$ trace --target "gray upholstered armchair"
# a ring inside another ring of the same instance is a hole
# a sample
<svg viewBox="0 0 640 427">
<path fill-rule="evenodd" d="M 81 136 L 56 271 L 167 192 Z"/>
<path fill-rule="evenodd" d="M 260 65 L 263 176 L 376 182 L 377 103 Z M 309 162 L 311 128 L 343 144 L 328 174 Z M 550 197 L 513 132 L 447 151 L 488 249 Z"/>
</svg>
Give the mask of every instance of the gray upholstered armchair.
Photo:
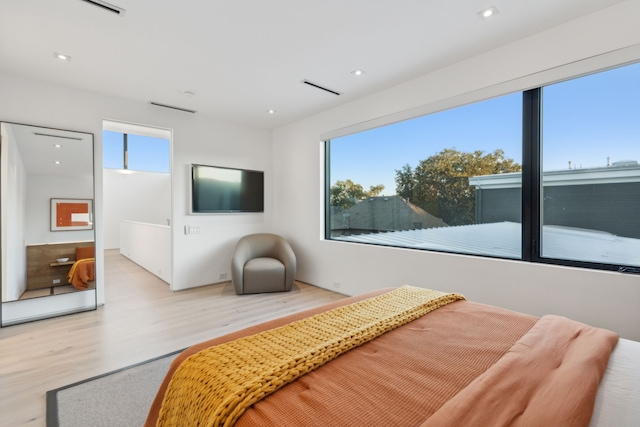
<svg viewBox="0 0 640 427">
<path fill-rule="evenodd" d="M 232 259 L 231 271 L 232 279 L 236 294 L 258 293 L 267 292 L 291 291 L 296 273 L 296 258 L 294 253 L 287 241 L 279 235 L 264 233 L 243 236 L 237 243 Z"/>
</svg>

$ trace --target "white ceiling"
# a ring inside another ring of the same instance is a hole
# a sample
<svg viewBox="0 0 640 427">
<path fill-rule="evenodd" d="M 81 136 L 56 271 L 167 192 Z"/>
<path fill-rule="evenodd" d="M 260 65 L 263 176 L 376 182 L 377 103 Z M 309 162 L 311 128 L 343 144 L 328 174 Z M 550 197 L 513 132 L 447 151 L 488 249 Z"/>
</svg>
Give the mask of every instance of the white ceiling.
<svg viewBox="0 0 640 427">
<path fill-rule="evenodd" d="M 6 131 L 12 135 L 16 142 L 16 146 L 20 154 L 26 173 L 50 176 L 93 177 L 93 135 L 85 133 L 11 123 L 1 123 L 0 126 L 6 127 Z"/>
<path fill-rule="evenodd" d="M 3 0 L 0 9 L 0 73 L 22 76 L 139 101 L 147 109 L 149 100 L 194 110 L 201 114 L 267 129 L 272 129 L 417 77 L 434 70 L 618 3 L 623 0 L 237 0 L 110 0 L 111 4 L 126 10 L 121 17 L 79 0 Z M 481 20 L 476 13 L 493 4 L 500 13 L 489 20 Z M 304 78 L 343 94 L 336 96 L 300 83 Z M 71 62 L 55 60 L 54 51 L 70 55 Z M 361 68 L 367 72 L 358 78 L 350 73 Z M 277 110 L 276 114 L 268 115 L 268 109 Z M 196 93 L 189 98 L 184 91 Z"/>
</svg>

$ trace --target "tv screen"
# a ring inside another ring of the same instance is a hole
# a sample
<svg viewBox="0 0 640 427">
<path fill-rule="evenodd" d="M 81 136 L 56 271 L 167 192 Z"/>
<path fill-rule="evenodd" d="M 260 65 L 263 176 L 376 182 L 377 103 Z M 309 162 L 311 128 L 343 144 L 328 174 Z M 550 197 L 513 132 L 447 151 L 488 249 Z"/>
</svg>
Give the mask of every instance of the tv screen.
<svg viewBox="0 0 640 427">
<path fill-rule="evenodd" d="M 241 212 L 264 212 L 264 172 L 194 164 L 192 168 L 192 213 L 218 213 Z"/>
</svg>

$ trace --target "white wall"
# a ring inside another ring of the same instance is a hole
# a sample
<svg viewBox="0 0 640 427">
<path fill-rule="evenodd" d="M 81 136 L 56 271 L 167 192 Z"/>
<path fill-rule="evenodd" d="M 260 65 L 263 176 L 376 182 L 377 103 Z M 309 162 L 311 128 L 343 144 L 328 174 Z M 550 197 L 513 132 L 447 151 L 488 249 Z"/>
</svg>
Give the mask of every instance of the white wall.
<svg viewBox="0 0 640 427">
<path fill-rule="evenodd" d="M 169 284 L 171 278 L 171 230 L 169 226 L 131 221 L 121 221 L 120 228 L 120 253 L 158 277 Z"/>
<path fill-rule="evenodd" d="M 171 174 L 163 173 L 136 171 L 126 174 L 114 169 L 103 169 L 103 185 L 104 249 L 111 249 L 120 248 L 120 229 L 122 220 L 128 220 L 160 225 L 171 225 L 167 222 L 171 217 Z"/>
<path fill-rule="evenodd" d="M 233 248 L 238 238 L 245 234 L 271 230 L 273 204 L 272 191 L 271 137 L 268 131 L 222 122 L 210 117 L 164 109 L 144 103 L 115 98 L 15 76 L 0 74 L 0 120 L 93 133 L 95 144 L 95 171 L 102 170 L 102 119 L 134 123 L 173 130 L 172 175 L 172 191 L 173 289 L 177 290 L 217 282 L 219 272 L 228 271 Z M 265 170 L 265 214 L 189 216 L 188 211 L 188 166 L 191 162 Z M 97 172 L 95 198 L 97 293 L 99 303 L 104 303 L 104 261 L 100 255 L 104 249 L 103 175 Z M 200 235 L 185 235 L 183 231 L 186 224 L 200 225 Z M 158 88 L 160 96 L 164 88 Z"/>
<path fill-rule="evenodd" d="M 352 103 L 308 118 L 274 131 L 274 230 L 289 239 L 298 258 L 297 279 L 351 295 L 375 289 L 406 284 L 463 293 L 471 300 L 500 306 L 536 315 L 551 313 L 561 314 L 586 323 L 611 329 L 630 339 L 640 340 L 640 276 L 606 272 L 404 249 L 377 247 L 323 240 L 322 190 L 324 178 L 320 140 L 322 135 L 340 134 L 368 126 L 377 125 L 535 86 L 640 58 L 640 33 L 637 22 L 640 11 L 640 2 L 629 1 L 519 41 Z"/>
<path fill-rule="evenodd" d="M 172 289 L 177 290 L 193 286 L 229 280 L 230 274 L 231 255 L 240 236 L 247 234 L 271 231 L 274 206 L 272 192 L 273 186 L 271 154 L 271 132 L 252 130 L 245 127 L 228 125 L 205 130 L 193 128 L 186 130 L 182 136 L 184 140 L 193 142 L 187 151 L 179 145 L 178 136 L 174 132 L 174 151 L 172 177 L 173 202 L 172 223 L 174 263 Z M 190 163 L 237 167 L 248 169 L 265 171 L 265 186 L 264 213 L 189 215 Z M 184 235 L 184 225 L 200 226 L 200 234 Z M 218 279 L 220 273 L 226 273 L 227 279 Z"/>
<path fill-rule="evenodd" d="M 2 144 L 0 158 L 0 176 L 1 188 L 0 192 L 2 199 L 7 202 L 1 205 L 2 217 L 7 219 L 2 225 L 1 231 L 2 241 L 2 253 L 7 255 L 2 260 L 2 273 L 1 280 L 8 285 L 2 288 L 2 301 L 13 301 L 18 299 L 26 289 L 26 258 L 24 216 L 27 208 L 26 195 L 26 185 L 27 177 L 25 168 L 12 131 L 9 128 L 2 126 Z"/>
</svg>

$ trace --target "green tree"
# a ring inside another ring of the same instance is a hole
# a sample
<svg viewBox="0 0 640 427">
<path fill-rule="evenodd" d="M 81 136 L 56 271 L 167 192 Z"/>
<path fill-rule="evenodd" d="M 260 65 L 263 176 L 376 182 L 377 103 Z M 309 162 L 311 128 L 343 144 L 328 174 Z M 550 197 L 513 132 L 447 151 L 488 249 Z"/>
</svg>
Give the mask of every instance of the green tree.
<svg viewBox="0 0 640 427">
<path fill-rule="evenodd" d="M 386 187 L 382 184 L 379 184 L 375 186 L 370 186 L 369 191 L 365 193 L 365 197 L 376 197 L 380 195 L 384 189 Z"/>
<path fill-rule="evenodd" d="M 354 183 L 352 180 L 348 179 L 344 181 L 338 181 L 330 188 L 330 206 L 341 206 L 344 208 L 349 208 L 359 201 L 360 201 L 369 197 L 376 197 L 384 190 L 385 186 L 381 184 L 369 187 L 369 191 L 365 191 L 361 184 Z"/>
<path fill-rule="evenodd" d="M 469 153 L 457 151 L 453 148 L 446 148 L 439 153 L 419 162 L 414 170 L 407 164 L 401 169 L 396 171 L 396 193 L 428 212 L 440 218 L 449 225 L 460 225 L 471 224 L 475 222 L 475 188 L 469 185 L 469 177 L 521 171 L 521 166 L 512 159 L 505 158 L 503 150 L 499 149 L 487 154 L 480 150 Z"/>
<path fill-rule="evenodd" d="M 396 194 L 408 201 L 413 202 L 413 192 L 415 185 L 415 181 L 412 169 L 409 164 L 405 164 L 401 170 L 396 170 L 396 175 L 395 179 L 396 185 Z"/>
</svg>

